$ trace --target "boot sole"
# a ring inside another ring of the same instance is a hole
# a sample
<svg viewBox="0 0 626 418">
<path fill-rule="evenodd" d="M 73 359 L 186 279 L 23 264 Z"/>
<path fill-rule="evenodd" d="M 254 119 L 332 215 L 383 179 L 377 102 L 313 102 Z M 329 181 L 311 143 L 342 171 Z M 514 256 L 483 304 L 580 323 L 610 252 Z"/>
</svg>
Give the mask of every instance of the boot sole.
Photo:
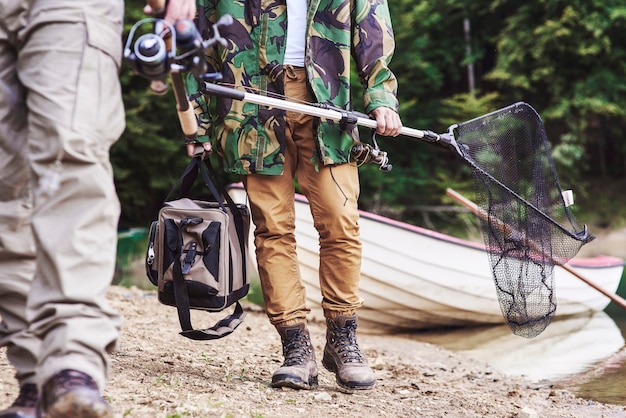
<svg viewBox="0 0 626 418">
<path fill-rule="evenodd" d="M 295 389 L 309 390 L 314 389 L 318 386 L 318 376 L 310 376 L 308 383 L 299 378 L 289 375 L 276 375 L 272 377 L 271 386 L 275 388 L 284 387 Z"/>
<path fill-rule="evenodd" d="M 104 404 L 97 404 L 72 401 L 56 403 L 43 415 L 47 418 L 67 418 L 72 417 L 95 418 L 113 418 L 114 416 L 113 412 L 109 406 Z"/>
</svg>

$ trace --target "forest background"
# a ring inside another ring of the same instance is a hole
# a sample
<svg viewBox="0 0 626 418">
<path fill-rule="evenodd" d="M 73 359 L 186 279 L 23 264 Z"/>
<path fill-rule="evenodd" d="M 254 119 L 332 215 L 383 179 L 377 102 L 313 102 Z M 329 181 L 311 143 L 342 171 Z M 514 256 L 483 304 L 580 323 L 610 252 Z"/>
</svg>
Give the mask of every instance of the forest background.
<svg viewBox="0 0 626 418">
<path fill-rule="evenodd" d="M 442 133 L 452 124 L 469 120 L 519 101 L 528 102 L 538 111 L 545 125 L 562 187 L 574 190 L 576 201 L 574 208 L 578 220 L 594 228 L 620 228 L 626 224 L 623 193 L 626 187 L 626 3 L 622 0 L 538 0 L 523 2 L 516 0 L 429 0 L 390 0 L 389 4 L 397 46 L 391 67 L 398 78 L 400 113 L 405 126 Z M 154 217 L 188 161 L 172 92 L 158 97 L 150 91 L 148 81 L 136 75 L 126 62 L 121 73 L 127 117 L 126 131 L 110 153 L 122 208 L 121 228 L 146 227 Z M 362 191 L 360 203 L 362 209 L 455 235 L 467 236 L 477 232 L 473 216 L 463 212 L 446 196 L 445 189 L 451 187 L 471 197 L 473 188 L 472 173 L 450 151 L 407 137 L 388 138 L 378 137 L 378 144 L 387 152 L 394 170 L 382 173 L 377 165 L 363 165 L 360 169 Z M 144 0 L 128 0 L 126 4 L 125 39 L 132 25 L 143 17 Z M 361 87 L 355 74 L 353 78 L 355 106 L 359 111 Z M 239 178 L 224 176 L 224 182 L 237 182 Z M 362 138 L 367 143 L 372 134 L 363 131 Z"/>
</svg>

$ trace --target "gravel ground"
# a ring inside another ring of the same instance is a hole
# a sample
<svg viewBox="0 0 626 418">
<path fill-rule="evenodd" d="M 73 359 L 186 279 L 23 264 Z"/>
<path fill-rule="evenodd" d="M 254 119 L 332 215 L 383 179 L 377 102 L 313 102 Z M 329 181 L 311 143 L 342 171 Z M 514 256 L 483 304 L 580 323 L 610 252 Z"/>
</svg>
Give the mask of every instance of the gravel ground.
<svg viewBox="0 0 626 418">
<path fill-rule="evenodd" d="M 507 376 L 485 364 L 434 345 L 395 336 L 359 334 L 359 341 L 377 375 L 377 387 L 373 390 L 349 394 L 339 391 L 332 374 L 320 367 L 319 388 L 311 391 L 280 390 L 269 387 L 272 372 L 283 363 L 279 338 L 258 305 L 246 304 L 247 317 L 242 325 L 230 336 L 211 342 L 196 342 L 178 335 L 179 326 L 175 309 L 158 303 L 155 292 L 114 286 L 109 293 L 110 303 L 124 315 L 125 325 L 118 349 L 112 358 L 111 376 L 105 394 L 119 417 L 153 418 L 158 417 L 308 417 L 521 417 L 626 417 L 625 406 L 602 404 L 578 398 L 557 383 L 534 385 L 520 378 Z M 2 352 L 0 356 L 0 406 L 11 404 L 17 392 L 12 370 Z M 313 322 L 309 325 L 319 362 L 324 342 L 324 329 L 321 323 Z M 193 312 L 195 326 L 209 326 L 222 317 L 225 313 Z"/>
</svg>

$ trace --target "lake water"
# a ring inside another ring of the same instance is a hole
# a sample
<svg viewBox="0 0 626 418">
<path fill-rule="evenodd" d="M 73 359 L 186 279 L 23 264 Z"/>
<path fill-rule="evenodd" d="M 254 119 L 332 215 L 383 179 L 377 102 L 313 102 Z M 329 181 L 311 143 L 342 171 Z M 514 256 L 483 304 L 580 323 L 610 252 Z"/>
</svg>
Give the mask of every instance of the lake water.
<svg viewBox="0 0 626 418">
<path fill-rule="evenodd" d="M 603 368 L 596 368 L 593 378 L 575 389 L 575 393 L 584 398 L 595 400 L 599 402 L 626 405 L 626 343 L 620 350 L 613 355 L 606 358 L 598 365 Z M 621 333 L 626 339 L 626 313 L 623 309 L 615 307 L 612 305 L 608 311 Z M 622 284 L 626 284 L 626 280 L 622 277 Z M 593 369 L 594 364 L 587 367 Z"/>
<path fill-rule="evenodd" d="M 409 337 L 421 341 L 430 342 L 467 356 L 484 362 L 510 375 L 523 376 L 535 385 L 548 385 L 559 381 L 559 387 L 566 387 L 581 397 L 604 403 L 626 405 L 626 310 L 611 304 L 605 311 L 587 316 L 554 321 L 537 337 L 528 339 L 514 335 L 506 325 L 480 328 L 418 333 Z M 626 285 L 624 277 L 618 293 L 623 296 Z"/>
</svg>

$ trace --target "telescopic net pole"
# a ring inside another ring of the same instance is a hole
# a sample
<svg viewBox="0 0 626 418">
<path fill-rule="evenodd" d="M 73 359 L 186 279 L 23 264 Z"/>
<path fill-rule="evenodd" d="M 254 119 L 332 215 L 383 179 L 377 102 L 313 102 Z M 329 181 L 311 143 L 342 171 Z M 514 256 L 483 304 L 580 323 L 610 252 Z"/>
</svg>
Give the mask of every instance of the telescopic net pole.
<svg viewBox="0 0 626 418">
<path fill-rule="evenodd" d="M 280 98 L 275 98 L 239 90 L 233 88 L 211 83 L 204 83 L 203 89 L 207 94 L 220 96 L 242 101 L 289 111 L 297 112 L 311 116 L 334 121 L 346 121 L 365 127 L 372 129 L 376 129 L 377 125 L 376 121 L 363 114 L 356 112 L 344 111 L 317 106 L 310 104 L 295 102 Z M 429 131 L 420 130 L 403 126 L 401 130 L 400 134 L 406 136 L 420 139 L 430 137 L 439 137 L 439 135 Z"/>
</svg>

